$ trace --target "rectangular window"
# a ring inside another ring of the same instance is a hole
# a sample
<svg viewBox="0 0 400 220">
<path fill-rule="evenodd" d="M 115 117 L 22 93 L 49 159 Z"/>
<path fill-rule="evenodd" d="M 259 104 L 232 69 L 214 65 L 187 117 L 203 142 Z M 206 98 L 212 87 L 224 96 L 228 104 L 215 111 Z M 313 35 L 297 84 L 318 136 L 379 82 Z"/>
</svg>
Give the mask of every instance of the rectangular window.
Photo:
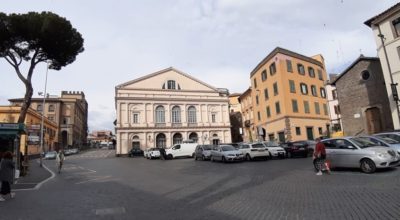
<svg viewBox="0 0 400 220">
<path fill-rule="evenodd" d="M 266 113 L 268 118 L 271 117 L 270 107 L 268 105 L 266 108 Z"/>
<path fill-rule="evenodd" d="M 257 112 L 257 116 L 259 121 L 261 121 L 261 117 L 260 112 Z"/>
<path fill-rule="evenodd" d="M 273 84 L 274 95 L 276 95 L 274 96 L 278 95 L 278 86 L 276 82 Z"/>
<path fill-rule="evenodd" d="M 257 88 L 257 82 L 255 77 L 253 81 L 254 83 L 254 88 Z"/>
<path fill-rule="evenodd" d="M 270 71 L 270 75 L 273 76 L 276 72 L 276 67 L 275 63 L 272 63 L 269 67 Z"/>
<path fill-rule="evenodd" d="M 264 89 L 264 92 L 265 100 L 268 100 L 269 98 L 268 89 L 266 89 L 268 88 Z"/>
<path fill-rule="evenodd" d="M 216 113 L 212 113 L 211 115 L 212 121 L 212 123 L 216 123 Z"/>
<path fill-rule="evenodd" d="M 168 80 L 167 84 L 168 82 L 168 89 L 176 90 L 174 89 L 176 89 L 175 85 L 175 81 L 173 80 Z"/>
<path fill-rule="evenodd" d="M 320 114 L 320 107 L 318 102 L 316 102 L 314 103 L 315 107 L 315 112 L 316 114 Z"/>
<path fill-rule="evenodd" d="M 301 93 L 305 95 L 309 94 L 308 93 L 308 88 L 306 84 L 304 83 L 300 83 Z"/>
<path fill-rule="evenodd" d="M 287 70 L 287 72 L 293 72 L 292 64 L 291 60 L 286 60 Z"/>
<path fill-rule="evenodd" d="M 301 131 L 300 127 L 296 127 L 295 130 L 296 128 L 296 135 L 301 135 Z"/>
<path fill-rule="evenodd" d="M 397 37 L 399 37 L 400 35 L 400 17 L 392 21 L 393 28 L 394 32 L 394 36 Z"/>
<path fill-rule="evenodd" d="M 294 80 L 289 80 L 290 92 L 292 93 L 296 93 L 295 84 Z"/>
<path fill-rule="evenodd" d="M 335 105 L 334 107 L 334 111 L 336 115 L 339 115 L 340 113 L 340 109 L 339 105 Z"/>
<path fill-rule="evenodd" d="M 318 127 L 319 135 L 322 135 L 323 134 L 323 130 L 322 127 Z"/>
<path fill-rule="evenodd" d="M 323 80 L 323 77 L 322 70 L 320 69 L 317 70 L 318 78 L 319 80 Z"/>
<path fill-rule="evenodd" d="M 139 122 L 139 114 L 138 113 L 134 113 L 133 116 L 133 122 L 134 124 L 138 124 Z"/>
<path fill-rule="evenodd" d="M 335 100 L 337 99 L 337 90 L 335 89 L 336 90 L 332 90 L 332 99 Z"/>
<path fill-rule="evenodd" d="M 309 76 L 313 78 L 315 78 L 315 72 L 313 68 L 312 67 L 308 67 Z"/>
<path fill-rule="evenodd" d="M 328 113 L 327 104 L 323 104 L 324 115 L 328 115 Z"/>
<path fill-rule="evenodd" d="M 311 91 L 313 96 L 317 96 L 317 90 L 315 85 L 311 85 Z"/>
<path fill-rule="evenodd" d="M 396 48 L 398 49 L 397 50 L 399 58 L 400 60 L 400 46 Z"/>
<path fill-rule="evenodd" d="M 281 112 L 280 107 L 280 103 L 278 102 L 275 103 L 276 110 L 276 114 L 280 114 Z"/>
<path fill-rule="evenodd" d="M 293 112 L 298 113 L 298 105 L 297 100 L 292 100 L 292 108 Z"/>
<path fill-rule="evenodd" d="M 308 103 L 308 101 L 304 101 L 304 112 L 306 113 L 310 113 L 309 101 Z"/>
<path fill-rule="evenodd" d="M 267 71 L 265 70 L 263 70 L 261 74 L 262 81 L 265 81 L 267 78 Z"/>
<path fill-rule="evenodd" d="M 302 75 L 305 75 L 305 70 L 303 65 L 301 64 L 297 64 L 298 73 Z"/>
<path fill-rule="evenodd" d="M 321 96 L 322 98 L 326 98 L 326 93 L 325 89 L 321 87 L 320 90 Z"/>
<path fill-rule="evenodd" d="M 257 94 L 255 98 L 256 98 L 256 103 L 258 106 L 259 102 L 259 98 Z"/>
</svg>

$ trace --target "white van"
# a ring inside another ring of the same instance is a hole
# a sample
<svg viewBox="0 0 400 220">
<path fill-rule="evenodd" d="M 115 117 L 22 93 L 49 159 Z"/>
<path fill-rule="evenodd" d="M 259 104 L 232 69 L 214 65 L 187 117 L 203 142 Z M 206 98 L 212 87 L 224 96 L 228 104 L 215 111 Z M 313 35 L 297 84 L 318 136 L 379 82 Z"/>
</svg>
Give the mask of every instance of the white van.
<svg viewBox="0 0 400 220">
<path fill-rule="evenodd" d="M 194 157 L 194 155 L 195 149 L 198 144 L 196 143 L 183 143 L 179 144 L 175 144 L 173 147 L 166 149 L 166 152 L 167 158 L 172 159 L 172 158 L 181 157 Z"/>
</svg>

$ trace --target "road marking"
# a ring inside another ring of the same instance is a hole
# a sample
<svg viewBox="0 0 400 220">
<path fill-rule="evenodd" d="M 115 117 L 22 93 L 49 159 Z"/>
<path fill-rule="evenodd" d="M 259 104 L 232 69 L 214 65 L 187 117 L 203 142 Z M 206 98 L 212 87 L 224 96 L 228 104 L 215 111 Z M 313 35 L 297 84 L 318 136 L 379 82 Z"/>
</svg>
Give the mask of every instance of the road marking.
<svg viewBox="0 0 400 220">
<path fill-rule="evenodd" d="M 103 177 L 99 177 L 94 179 L 87 180 L 80 182 L 74 184 L 81 184 L 85 183 L 90 182 L 101 180 L 102 180 L 112 177 L 110 176 L 101 176 Z"/>
<path fill-rule="evenodd" d="M 46 166 L 45 165 L 43 162 L 42 165 L 45 169 L 51 173 L 51 176 L 48 178 L 37 184 L 34 188 L 22 189 L 17 189 L 11 191 L 25 191 L 34 190 L 38 190 L 42 185 L 55 177 L 55 173 Z M 37 163 L 39 163 L 39 160 L 37 160 Z"/>
<path fill-rule="evenodd" d="M 125 214 L 126 212 L 125 208 L 123 207 L 116 207 L 118 208 L 113 208 L 97 209 L 95 210 L 95 214 L 98 215 L 104 216 L 105 215 L 110 215 L 121 214 Z"/>
</svg>

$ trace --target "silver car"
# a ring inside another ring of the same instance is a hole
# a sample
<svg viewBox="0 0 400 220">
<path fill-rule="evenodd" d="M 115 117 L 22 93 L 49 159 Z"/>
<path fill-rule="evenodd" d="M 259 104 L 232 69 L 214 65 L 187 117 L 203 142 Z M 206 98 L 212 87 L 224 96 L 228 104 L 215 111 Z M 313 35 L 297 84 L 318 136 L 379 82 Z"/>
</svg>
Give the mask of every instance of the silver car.
<svg viewBox="0 0 400 220">
<path fill-rule="evenodd" d="M 244 159 L 244 154 L 231 145 L 220 145 L 213 148 L 213 150 L 211 152 L 211 161 L 220 161 L 224 162 L 231 161 L 243 161 Z"/>
<path fill-rule="evenodd" d="M 368 173 L 373 173 L 377 168 L 381 168 L 394 167 L 398 165 L 399 159 L 399 155 L 393 150 L 387 147 L 382 146 L 378 146 L 374 143 L 365 138 L 359 137 L 343 137 L 341 138 L 337 138 L 327 139 L 322 141 L 325 145 L 326 149 L 327 159 L 330 163 L 331 167 L 337 167 L 360 168 L 363 172 Z"/>
<path fill-rule="evenodd" d="M 388 137 L 380 136 L 376 135 L 378 136 L 365 136 L 365 138 L 366 138 L 372 142 L 373 142 L 377 145 L 389 147 L 391 148 L 400 154 L 400 142 L 395 140 Z"/>
<path fill-rule="evenodd" d="M 211 151 L 214 146 L 215 145 L 197 145 L 195 151 L 194 159 L 197 160 L 199 159 L 204 160 L 210 160 L 211 156 Z"/>
</svg>

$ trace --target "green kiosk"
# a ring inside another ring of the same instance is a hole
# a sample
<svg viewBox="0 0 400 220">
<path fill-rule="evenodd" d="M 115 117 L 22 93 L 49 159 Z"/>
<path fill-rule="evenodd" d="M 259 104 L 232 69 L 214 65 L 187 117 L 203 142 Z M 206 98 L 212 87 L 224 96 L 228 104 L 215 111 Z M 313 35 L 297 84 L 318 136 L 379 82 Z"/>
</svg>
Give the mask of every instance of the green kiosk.
<svg viewBox="0 0 400 220">
<path fill-rule="evenodd" d="M 21 123 L 0 123 L 0 153 L 4 153 L 5 152 L 10 151 L 13 153 L 14 157 L 14 161 L 16 161 L 16 164 L 19 170 L 22 169 L 19 167 L 20 163 L 20 142 L 21 136 L 22 134 L 26 134 L 25 124 Z"/>
</svg>

